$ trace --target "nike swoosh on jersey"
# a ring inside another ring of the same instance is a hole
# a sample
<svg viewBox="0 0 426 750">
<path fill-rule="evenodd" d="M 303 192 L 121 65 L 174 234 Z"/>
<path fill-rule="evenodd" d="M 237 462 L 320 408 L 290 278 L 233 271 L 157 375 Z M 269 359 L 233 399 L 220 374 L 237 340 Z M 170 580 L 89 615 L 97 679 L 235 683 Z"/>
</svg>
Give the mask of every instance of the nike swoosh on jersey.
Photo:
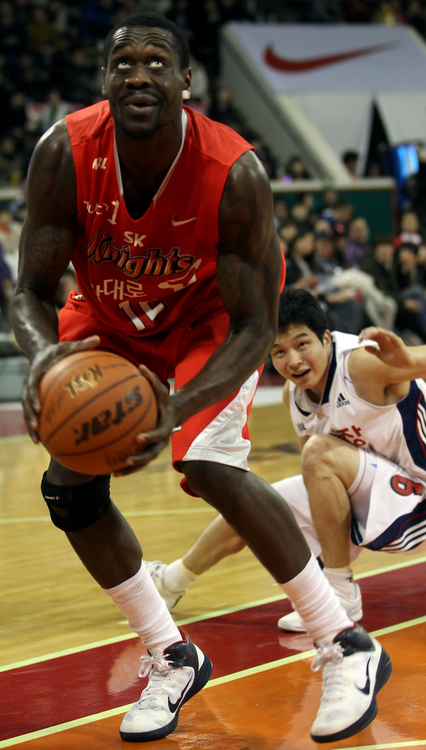
<svg viewBox="0 0 426 750">
<path fill-rule="evenodd" d="M 191 222 L 197 219 L 197 216 L 190 218 L 186 220 L 175 220 L 174 215 L 172 216 L 171 222 L 172 226 L 178 226 L 186 224 Z"/>
<path fill-rule="evenodd" d="M 275 54 L 271 46 L 267 46 L 264 56 L 266 63 L 273 68 L 282 72 L 289 73 L 303 73 L 318 69 L 327 66 L 360 57 L 388 50 L 400 45 L 395 42 L 388 42 L 380 45 L 376 45 L 347 52 L 337 53 L 333 55 L 302 59 L 292 59 L 285 57 L 281 57 Z"/>
<path fill-rule="evenodd" d="M 357 684 L 356 686 L 358 690 L 366 695 L 369 695 L 370 691 L 370 684 L 369 667 L 371 659 L 369 659 L 367 663 L 366 670 L 366 681 L 364 687 L 360 688 Z"/>
<path fill-rule="evenodd" d="M 181 694 L 177 701 L 174 703 L 171 702 L 170 697 L 168 699 L 168 704 L 170 712 L 175 713 L 180 706 L 182 701 L 189 689 L 192 685 L 194 680 L 194 674 L 192 674 L 189 679 L 187 684 Z"/>
</svg>

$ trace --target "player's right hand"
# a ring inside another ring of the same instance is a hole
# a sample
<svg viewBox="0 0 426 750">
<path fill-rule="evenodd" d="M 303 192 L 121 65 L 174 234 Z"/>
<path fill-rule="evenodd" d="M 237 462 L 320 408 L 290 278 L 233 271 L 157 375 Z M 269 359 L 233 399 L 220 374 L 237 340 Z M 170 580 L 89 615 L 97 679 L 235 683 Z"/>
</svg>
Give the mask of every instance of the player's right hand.
<svg viewBox="0 0 426 750">
<path fill-rule="evenodd" d="M 50 344 L 39 350 L 31 362 L 28 373 L 23 387 L 22 402 L 24 417 L 29 435 L 35 444 L 39 442 L 38 430 L 39 424 L 39 416 L 41 409 L 41 404 L 39 394 L 40 383 L 43 376 L 49 368 L 56 362 L 72 353 L 83 350 L 89 350 L 97 347 L 100 342 L 100 337 L 95 335 L 79 341 L 71 342 L 66 341 L 54 344 Z"/>
</svg>

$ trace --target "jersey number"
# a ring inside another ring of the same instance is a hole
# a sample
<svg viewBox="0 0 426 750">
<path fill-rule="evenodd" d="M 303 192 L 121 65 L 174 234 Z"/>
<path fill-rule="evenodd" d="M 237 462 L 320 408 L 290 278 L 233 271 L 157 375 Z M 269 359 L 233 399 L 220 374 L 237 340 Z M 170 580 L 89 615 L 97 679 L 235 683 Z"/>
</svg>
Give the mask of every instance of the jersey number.
<svg viewBox="0 0 426 750">
<path fill-rule="evenodd" d="M 135 313 L 131 305 L 129 300 L 127 300 L 122 302 L 118 305 L 119 309 L 123 310 L 134 326 L 136 330 L 141 331 L 146 329 L 146 326 L 139 314 Z M 153 309 L 147 302 L 138 302 L 137 304 L 146 317 L 152 322 L 166 307 L 162 303 L 158 303 Z"/>
<path fill-rule="evenodd" d="M 404 477 L 400 475 L 394 475 L 391 480 L 391 486 L 394 491 L 398 494 L 403 496 L 407 496 L 412 494 L 421 496 L 423 489 L 421 484 L 414 482 L 408 478 Z"/>
</svg>

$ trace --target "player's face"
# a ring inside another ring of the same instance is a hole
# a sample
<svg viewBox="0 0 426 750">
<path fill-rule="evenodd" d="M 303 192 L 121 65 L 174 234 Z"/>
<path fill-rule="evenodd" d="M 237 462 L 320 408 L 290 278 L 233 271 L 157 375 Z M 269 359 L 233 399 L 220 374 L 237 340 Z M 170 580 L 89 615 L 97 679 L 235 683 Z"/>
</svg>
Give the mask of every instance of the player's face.
<svg viewBox="0 0 426 750">
<path fill-rule="evenodd" d="M 103 92 L 109 99 L 111 112 L 117 129 L 133 138 L 148 138 L 161 129 L 173 124 L 180 128 L 182 104 L 182 92 L 190 87 L 190 69 L 182 71 L 180 68 L 178 48 L 173 36 L 167 29 L 138 27 L 123 27 L 116 32 L 111 49 L 107 69 L 103 71 L 104 81 Z"/>
<path fill-rule="evenodd" d="M 325 332 L 324 340 L 320 341 L 314 332 L 305 325 L 295 325 L 289 327 L 286 332 L 278 334 L 271 352 L 271 356 L 274 367 L 284 378 L 290 380 L 304 390 L 311 390 L 315 395 L 321 396 L 327 375 L 328 365 L 331 349 L 331 338 L 329 330 Z"/>
</svg>

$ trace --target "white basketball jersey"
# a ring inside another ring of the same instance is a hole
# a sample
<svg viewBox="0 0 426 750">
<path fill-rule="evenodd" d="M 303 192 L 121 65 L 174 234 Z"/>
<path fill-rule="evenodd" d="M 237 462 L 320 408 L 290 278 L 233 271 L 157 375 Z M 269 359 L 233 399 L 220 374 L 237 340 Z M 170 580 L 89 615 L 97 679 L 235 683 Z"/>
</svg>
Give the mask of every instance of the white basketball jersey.
<svg viewBox="0 0 426 750">
<path fill-rule="evenodd" d="M 289 387 L 291 417 L 297 433 L 301 437 L 322 433 L 331 434 L 347 441 L 360 448 L 376 452 L 403 468 L 411 475 L 426 482 L 426 383 L 421 379 L 413 380 L 407 395 L 396 404 L 380 406 L 366 402 L 357 395 L 349 375 L 347 363 L 352 350 L 372 342 L 358 343 L 358 336 L 336 332 L 332 332 L 332 350 L 324 393 L 320 404 L 316 404 L 309 399 L 306 392 L 290 382 Z"/>
</svg>

